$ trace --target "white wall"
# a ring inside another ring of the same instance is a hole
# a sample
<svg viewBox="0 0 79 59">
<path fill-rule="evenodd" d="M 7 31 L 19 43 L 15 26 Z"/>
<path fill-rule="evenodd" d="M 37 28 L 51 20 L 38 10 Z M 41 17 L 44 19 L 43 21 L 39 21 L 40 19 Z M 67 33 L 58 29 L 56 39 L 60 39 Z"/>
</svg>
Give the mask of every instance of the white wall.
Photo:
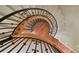
<svg viewBox="0 0 79 59">
<path fill-rule="evenodd" d="M 65 29 L 67 33 L 68 31 L 69 36 L 68 37 L 72 38 L 68 40 L 71 41 L 72 41 L 72 45 L 71 45 L 78 53 L 79 51 L 79 6 L 60 6 L 65 17 L 65 25 L 66 23 Z"/>
</svg>

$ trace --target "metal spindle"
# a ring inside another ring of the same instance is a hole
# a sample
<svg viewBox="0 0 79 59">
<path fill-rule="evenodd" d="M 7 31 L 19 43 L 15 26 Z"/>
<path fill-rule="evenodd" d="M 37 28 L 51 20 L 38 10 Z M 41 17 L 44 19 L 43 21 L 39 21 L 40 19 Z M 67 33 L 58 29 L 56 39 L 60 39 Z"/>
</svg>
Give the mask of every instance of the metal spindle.
<svg viewBox="0 0 79 59">
<path fill-rule="evenodd" d="M 9 51 L 7 52 L 9 53 L 19 45 L 24 39 L 23 39 L 16 45 Z"/>
<path fill-rule="evenodd" d="M 43 53 L 42 42 L 40 41 L 41 53 Z"/>
<path fill-rule="evenodd" d="M 1 52 L 5 50 L 9 47 L 13 45 L 13 43 L 7 46 L 1 50 L 0 51 Z M 14 42 L 15 43 L 21 39 L 19 39 Z"/>
<path fill-rule="evenodd" d="M 18 54 L 21 50 L 24 46 L 25 46 L 29 39 L 27 39 L 20 48 L 17 52 Z M 26 39 L 25 37 L 24 39 Z"/>
<path fill-rule="evenodd" d="M 32 43 L 32 39 L 26 51 L 27 54 L 28 52 L 28 51 Z"/>
<path fill-rule="evenodd" d="M 45 49 L 46 53 L 48 53 L 48 50 L 46 46 L 45 42 L 43 42 Z"/>
</svg>

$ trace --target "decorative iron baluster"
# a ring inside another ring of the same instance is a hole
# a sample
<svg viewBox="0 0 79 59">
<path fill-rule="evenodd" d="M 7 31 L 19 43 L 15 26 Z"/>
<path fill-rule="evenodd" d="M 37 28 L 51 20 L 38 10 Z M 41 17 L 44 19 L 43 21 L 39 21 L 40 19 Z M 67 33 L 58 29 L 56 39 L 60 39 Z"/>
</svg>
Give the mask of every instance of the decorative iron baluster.
<svg viewBox="0 0 79 59">
<path fill-rule="evenodd" d="M 19 45 L 24 39 L 23 39 L 16 45 L 9 51 L 7 52 L 9 53 Z"/>
<path fill-rule="evenodd" d="M 0 39 L 1 39 L 11 36 L 9 35 L 5 36 L 0 37 Z"/>
<path fill-rule="evenodd" d="M 45 49 L 46 53 L 48 53 L 48 50 L 46 46 L 45 42 L 43 42 Z"/>
<path fill-rule="evenodd" d="M 7 43 L 5 43 L 2 45 L 0 47 L 1 48 L 12 42 L 13 44 L 13 40 L 14 41 L 18 38 L 14 39 L 10 39 Z M 8 38 L 7 37 L 7 39 L 8 39 Z"/>
<path fill-rule="evenodd" d="M 23 17 L 23 19 L 27 18 L 23 15 L 25 14 L 24 11 L 19 13 L 18 14 Z"/>
<path fill-rule="evenodd" d="M 5 50 L 9 47 L 13 45 L 13 43 L 11 43 L 11 44 L 7 46 L 1 50 L 0 51 L 1 52 Z M 21 39 L 19 39 L 14 42 L 15 43 Z"/>
<path fill-rule="evenodd" d="M 42 42 L 40 41 L 41 53 L 43 53 Z"/>
<path fill-rule="evenodd" d="M 32 10 L 31 9 L 32 15 L 34 15 L 34 11 Z"/>
<path fill-rule="evenodd" d="M 0 25 L 17 25 L 19 24 L 13 23 L 0 23 Z"/>
<path fill-rule="evenodd" d="M 14 29 L 16 27 L 7 27 L 3 28 L 0 28 L 0 30 L 7 29 Z"/>
<path fill-rule="evenodd" d="M 32 39 L 26 51 L 27 54 L 28 52 L 28 51 L 32 43 Z"/>
<path fill-rule="evenodd" d="M 29 39 L 27 37 L 27 39 L 20 48 L 17 52 L 18 54 L 24 46 L 25 46 Z M 26 39 L 25 37 L 24 39 Z"/>
<path fill-rule="evenodd" d="M 15 15 L 12 15 L 15 17 L 19 19 L 22 19 L 23 21 L 23 18 L 19 16 Z"/>
<path fill-rule="evenodd" d="M 15 9 L 8 5 L 7 6 L 7 7 L 14 11 L 17 11 Z M 21 14 L 17 13 L 17 14 L 23 16 Z"/>
<path fill-rule="evenodd" d="M 11 33 L 13 31 L 7 31 L 9 32 L 4 32 L 0 33 L 0 35 L 7 34 L 7 33 Z"/>
<path fill-rule="evenodd" d="M 26 12 L 30 15 L 29 16 L 31 15 L 29 11 Z"/>
<path fill-rule="evenodd" d="M 33 49 L 31 50 L 35 52 L 33 53 L 39 52 L 37 49 L 37 43 L 38 45 L 37 40 L 35 40 L 35 49 Z"/>
<path fill-rule="evenodd" d="M 7 36 L 10 37 L 1 41 L 0 42 L 1 45 L 6 42 L 12 39 L 12 37 Z M 3 36 L 2 38 L 4 38 Z"/>
<path fill-rule="evenodd" d="M 47 45 L 51 53 L 53 53 L 48 43 Z"/>
<path fill-rule="evenodd" d="M 17 20 L 16 20 L 12 18 L 7 18 L 7 20 L 9 20 L 19 23 L 21 21 Z"/>
<path fill-rule="evenodd" d="M 51 46 L 52 50 L 56 53 L 60 53 L 60 52 L 55 46 Z"/>
</svg>

